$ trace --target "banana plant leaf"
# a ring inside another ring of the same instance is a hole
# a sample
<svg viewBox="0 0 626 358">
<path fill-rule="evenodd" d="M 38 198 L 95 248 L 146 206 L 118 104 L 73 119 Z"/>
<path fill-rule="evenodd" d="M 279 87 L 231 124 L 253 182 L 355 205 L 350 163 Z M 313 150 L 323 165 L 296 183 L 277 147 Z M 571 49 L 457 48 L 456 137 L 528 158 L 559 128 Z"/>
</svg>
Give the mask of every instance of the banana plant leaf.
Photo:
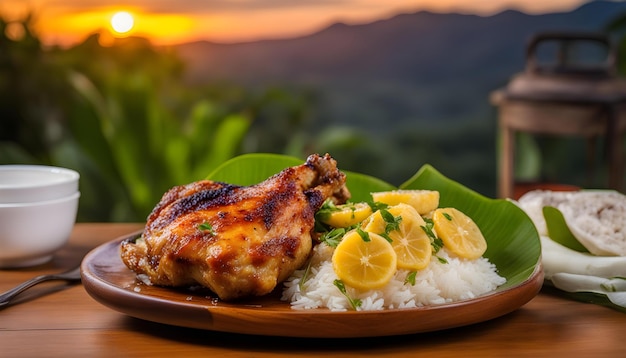
<svg viewBox="0 0 626 358">
<path fill-rule="evenodd" d="M 211 180 L 226 182 L 239 185 L 252 185 L 260 182 L 288 167 L 293 166 L 301 165 L 304 161 L 295 157 L 275 154 L 261 153 L 253 153 L 239 156 L 227 161 L 213 171 L 207 178 Z M 350 201 L 371 201 L 371 192 L 397 189 L 394 186 L 379 179 L 363 174 L 347 171 L 343 171 L 346 175 L 347 186 L 350 190 L 352 196 Z"/>
<path fill-rule="evenodd" d="M 208 175 L 206 179 L 223 182 L 236 185 L 249 186 L 263 181 L 287 167 L 301 165 L 303 160 L 293 157 L 275 154 L 263 153 L 252 153 L 238 156 L 227 161 L 217 167 L 213 172 Z"/>
<path fill-rule="evenodd" d="M 580 252 L 589 252 L 576 238 L 571 232 L 567 224 L 563 215 L 559 209 L 549 206 L 547 206 L 542 209 L 548 232 L 550 238 L 560 244 L 573 250 Z"/>
<path fill-rule="evenodd" d="M 429 165 L 424 165 L 413 177 L 399 187 L 403 189 L 425 189 L 440 191 L 440 207 L 455 207 L 473 218 L 483 233 L 488 243 L 488 248 L 485 255 L 498 269 L 500 274 L 507 278 L 507 283 L 497 290 L 501 290 L 519 285 L 531 277 L 540 261 L 541 250 L 539 236 L 534 225 L 526 213 L 511 201 L 499 199 L 489 199 L 444 176 Z M 303 164 L 303 160 L 297 158 L 273 154 L 257 154 L 242 155 L 227 161 L 210 174 L 207 179 L 242 185 L 250 185 L 260 182 L 287 167 Z M 348 188 L 352 195 L 352 201 L 371 201 L 370 192 L 392 190 L 394 186 L 376 178 L 358 173 L 346 172 Z"/>
<path fill-rule="evenodd" d="M 581 302 L 599 305 L 624 313 L 626 313 L 626 308 L 615 304 L 604 294 L 595 293 L 591 292 L 567 292 L 559 289 L 555 287 L 551 282 L 547 280 L 544 284 L 545 290 L 559 296 L 569 299 Z"/>
<path fill-rule="evenodd" d="M 401 189 L 423 189 L 440 191 L 440 207 L 454 207 L 468 215 L 476 222 L 488 243 L 488 248 L 484 255 L 498 268 L 499 274 L 507 278 L 507 283 L 498 289 L 502 289 L 518 285 L 530 277 L 540 262 L 541 254 L 541 247 L 538 233 L 533 223 L 525 212 L 510 200 L 487 198 L 446 177 L 428 164 L 422 167 L 414 176 L 400 186 Z"/>
</svg>

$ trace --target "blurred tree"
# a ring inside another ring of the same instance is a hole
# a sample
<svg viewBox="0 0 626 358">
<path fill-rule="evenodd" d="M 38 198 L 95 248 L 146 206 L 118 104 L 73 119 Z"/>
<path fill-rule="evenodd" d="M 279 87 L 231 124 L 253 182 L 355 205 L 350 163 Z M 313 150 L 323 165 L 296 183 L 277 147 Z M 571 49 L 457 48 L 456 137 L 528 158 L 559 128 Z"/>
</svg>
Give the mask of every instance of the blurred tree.
<svg viewBox="0 0 626 358">
<path fill-rule="evenodd" d="M 0 164 L 15 163 L 32 163 L 65 166 L 81 172 L 81 200 L 78 220 L 101 221 L 142 221 L 168 188 L 203 178 L 216 166 L 240 152 L 240 145 L 251 123 L 251 118 L 246 112 L 225 108 L 205 94 L 190 95 L 179 79 L 184 67 L 173 52 L 155 48 L 146 39 L 134 38 L 119 39 L 110 47 L 100 46 L 98 34 L 90 36 L 83 42 L 69 49 L 44 47 L 32 28 L 33 17 L 29 16 L 22 21 L 10 23 L 0 17 Z M 23 26 L 22 36 L 13 39 L 6 30 L 11 26 Z"/>
<path fill-rule="evenodd" d="M 30 14 L 23 21 L 9 22 L 0 15 L 0 142 L 9 162 L 26 162 L 41 161 L 47 164 L 50 160 L 48 155 L 51 148 L 63 139 L 63 108 L 71 88 L 64 75 L 65 71 L 54 59 L 51 55 L 43 50 L 41 42 L 32 29 L 34 17 Z"/>
<path fill-rule="evenodd" d="M 185 66 L 174 52 L 167 48 L 153 46 L 147 39 L 133 37 L 117 39 L 107 46 L 102 46 L 99 34 L 90 35 L 82 42 L 70 48 L 46 48 L 32 29 L 34 18 L 32 14 L 21 21 L 9 23 L 0 16 L 0 164 L 15 163 L 32 163 L 65 166 L 81 172 L 79 221 L 143 221 L 167 189 L 204 178 L 218 165 L 236 155 L 245 152 L 274 152 L 305 156 L 306 124 L 312 96 L 306 91 L 273 87 L 252 90 L 222 83 L 193 87 L 181 81 Z M 12 36 L 8 28 L 23 28 L 20 36 Z"/>
<path fill-rule="evenodd" d="M 75 107 L 70 117 L 69 126 L 82 153 L 87 153 L 98 178 L 103 179 L 109 191 L 95 188 L 91 191 L 103 199 L 110 194 L 119 200 L 110 210 L 112 220 L 143 220 L 164 193 L 171 187 L 201 179 L 222 162 L 240 153 L 240 146 L 252 120 L 245 110 L 231 110 L 205 94 L 190 95 L 179 79 L 184 67 L 173 53 L 157 51 L 146 39 L 128 38 L 118 40 L 110 47 L 101 47 L 96 34 L 83 43 L 62 53 L 64 61 L 79 70 L 71 74 L 70 81 L 84 105 Z M 95 56 L 97 61 L 84 61 Z M 94 139 L 100 144 L 94 146 Z"/>
<path fill-rule="evenodd" d="M 610 34 L 617 44 L 618 56 L 617 60 L 618 70 L 622 75 L 626 75 L 626 13 L 622 13 L 614 17 L 605 27 L 605 31 Z"/>
<path fill-rule="evenodd" d="M 470 120 L 476 126 L 459 128 L 416 120 L 419 125 L 373 132 L 367 130 L 367 120 L 347 127 L 338 127 L 333 120 L 342 114 L 323 113 L 324 122 L 313 121 L 323 99 L 320 92 L 303 86 L 269 85 L 247 88 L 229 83 L 208 83 L 193 86 L 182 81 L 185 66 L 171 49 L 154 46 L 145 39 L 133 37 L 115 40 L 111 45 L 103 46 L 97 33 L 71 48 L 45 48 L 32 29 L 32 16 L 17 24 L 25 29 L 20 37 L 8 36 L 8 21 L 0 20 L 0 163 L 40 163 L 74 168 L 82 174 L 79 221 L 142 221 L 169 187 L 204 178 L 216 166 L 235 155 L 248 152 L 282 153 L 304 158 L 312 152 L 330 153 L 337 158 L 342 169 L 366 173 L 398 185 L 409 178 L 423 163 L 430 163 L 447 175 L 488 196 L 493 190 L 494 157 L 493 130 L 487 122 Z M 365 112 L 368 117 L 378 118 L 381 114 Z"/>
</svg>

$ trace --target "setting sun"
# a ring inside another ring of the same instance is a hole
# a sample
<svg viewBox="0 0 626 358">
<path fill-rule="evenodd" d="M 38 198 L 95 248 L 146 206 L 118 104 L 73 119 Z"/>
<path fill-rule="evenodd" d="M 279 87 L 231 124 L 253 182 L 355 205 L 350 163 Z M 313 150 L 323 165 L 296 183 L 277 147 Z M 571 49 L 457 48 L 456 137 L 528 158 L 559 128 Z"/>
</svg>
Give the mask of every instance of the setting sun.
<svg viewBox="0 0 626 358">
<path fill-rule="evenodd" d="M 273 38 L 296 37 L 315 32 L 335 22 L 354 23 L 365 23 L 389 16 L 394 13 L 424 10 L 436 12 L 458 11 L 489 15 L 510 7 L 525 12 L 535 13 L 560 10 L 575 6 L 588 0 L 557 0 L 547 1 L 525 0 L 500 0 L 469 2 L 462 0 L 392 0 L 388 1 L 362 0 L 331 2 L 270 2 L 259 0 L 237 1 L 221 1 L 209 6 L 197 1 L 161 0 L 157 1 L 139 0 L 129 0 L 113 2 L 106 0 L 0 0 L 0 13 L 10 21 L 17 21 L 33 11 L 37 20 L 35 25 L 46 45 L 70 46 L 81 42 L 89 35 L 96 32 L 104 34 L 110 38 L 133 36 L 144 37 L 156 44 L 163 45 L 205 40 L 220 42 L 242 42 Z"/>
<path fill-rule="evenodd" d="M 116 34 L 121 35 L 125 35 L 129 33 L 133 29 L 134 25 L 134 18 L 129 12 L 121 11 L 116 13 L 112 16 L 110 21 L 111 27 Z"/>
</svg>

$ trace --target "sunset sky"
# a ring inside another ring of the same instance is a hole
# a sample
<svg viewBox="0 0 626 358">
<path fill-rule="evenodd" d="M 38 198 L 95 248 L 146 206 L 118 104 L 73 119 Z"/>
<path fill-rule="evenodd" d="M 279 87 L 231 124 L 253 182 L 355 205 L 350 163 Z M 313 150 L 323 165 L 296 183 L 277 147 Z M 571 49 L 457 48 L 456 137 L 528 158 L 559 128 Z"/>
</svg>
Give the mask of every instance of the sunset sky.
<svg viewBox="0 0 626 358">
<path fill-rule="evenodd" d="M 81 41 L 90 33 L 101 31 L 119 36 L 135 35 L 150 38 L 154 44 L 170 44 L 203 39 L 219 42 L 234 42 L 300 36 L 319 30 L 335 22 L 360 23 L 387 18 L 397 13 L 424 10 L 443 12 L 458 12 L 490 15 L 511 7 L 529 13 L 536 13 L 569 10 L 581 4 L 583 0 L 384 0 L 161 0 L 0 0 L 0 13 L 6 20 L 18 19 L 30 11 L 36 15 L 36 28 L 41 37 L 49 44 L 71 44 Z M 132 15 L 134 22 L 127 24 L 133 28 L 124 34 L 115 33 L 111 25 L 111 18 L 118 11 L 126 11 Z"/>
</svg>

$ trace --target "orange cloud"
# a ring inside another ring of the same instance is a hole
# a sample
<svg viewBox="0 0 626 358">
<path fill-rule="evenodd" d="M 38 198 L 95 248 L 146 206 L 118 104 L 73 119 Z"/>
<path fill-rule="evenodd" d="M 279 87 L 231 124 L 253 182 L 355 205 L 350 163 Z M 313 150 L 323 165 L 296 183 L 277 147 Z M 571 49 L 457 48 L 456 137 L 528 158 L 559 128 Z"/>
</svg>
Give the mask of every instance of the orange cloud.
<svg viewBox="0 0 626 358">
<path fill-rule="evenodd" d="M 290 37 L 308 34 L 338 21 L 349 23 L 362 23 L 383 19 L 398 13 L 416 12 L 423 9 L 445 12 L 457 11 L 470 12 L 484 15 L 510 8 L 533 12 L 569 10 L 586 0 L 558 0 L 546 1 L 524 0 L 480 0 L 469 2 L 465 0 L 311 0 L 215 0 L 211 1 L 189 0 L 119 0 L 119 6 L 109 0 L 3 0 L 0 4 L 0 15 L 11 17 L 22 16 L 33 9 L 37 16 L 36 28 L 46 43 L 70 44 L 80 41 L 93 32 L 110 31 L 109 20 L 115 11 L 125 10 L 135 13 L 136 23 L 132 34 L 146 37 L 158 44 L 166 44 L 204 39 L 225 42 L 257 40 L 265 38 Z"/>
<path fill-rule="evenodd" d="M 135 22 L 131 35 L 145 37 L 163 43 L 182 41 L 187 38 L 194 29 L 196 20 L 188 16 L 175 14 L 150 14 L 124 8 L 112 8 L 100 10 L 66 14 L 58 16 L 40 18 L 37 26 L 45 40 L 62 44 L 70 44 L 81 40 L 89 34 L 97 32 L 111 33 L 111 18 L 118 11 L 128 11 L 133 14 Z"/>
</svg>

